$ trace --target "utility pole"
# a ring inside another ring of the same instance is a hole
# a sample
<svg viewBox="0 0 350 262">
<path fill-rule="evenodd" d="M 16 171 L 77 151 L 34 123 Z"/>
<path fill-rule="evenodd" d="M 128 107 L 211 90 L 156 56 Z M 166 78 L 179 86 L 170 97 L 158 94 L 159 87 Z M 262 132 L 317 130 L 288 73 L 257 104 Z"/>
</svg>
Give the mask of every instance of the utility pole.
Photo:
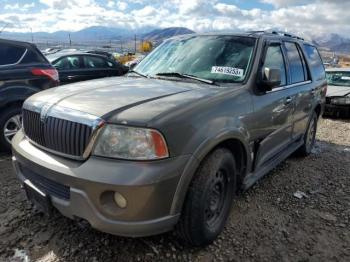
<svg viewBox="0 0 350 262">
<path fill-rule="evenodd" d="M 71 36 L 69 32 L 69 44 L 71 48 L 72 43 L 71 40 Z"/>
<path fill-rule="evenodd" d="M 136 40 L 136 35 L 135 33 L 134 40 L 134 45 L 135 43 L 134 50 L 135 55 L 136 53 L 137 46 L 136 48 L 137 45 Z"/>
</svg>

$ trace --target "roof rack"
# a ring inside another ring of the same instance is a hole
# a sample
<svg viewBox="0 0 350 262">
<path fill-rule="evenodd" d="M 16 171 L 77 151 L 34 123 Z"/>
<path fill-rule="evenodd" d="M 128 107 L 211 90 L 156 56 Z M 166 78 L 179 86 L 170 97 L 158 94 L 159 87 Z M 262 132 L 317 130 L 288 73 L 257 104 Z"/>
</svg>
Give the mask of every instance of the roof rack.
<svg viewBox="0 0 350 262">
<path fill-rule="evenodd" d="M 275 30 L 263 30 L 259 31 L 248 31 L 248 33 L 253 34 L 261 34 L 265 33 L 277 35 L 288 37 L 289 37 L 304 41 L 304 38 L 297 36 L 287 32 Z"/>
<path fill-rule="evenodd" d="M 281 31 L 272 30 L 270 33 L 278 35 L 280 35 L 288 37 L 295 38 L 300 40 L 304 40 L 304 38 L 285 32 Z"/>
</svg>

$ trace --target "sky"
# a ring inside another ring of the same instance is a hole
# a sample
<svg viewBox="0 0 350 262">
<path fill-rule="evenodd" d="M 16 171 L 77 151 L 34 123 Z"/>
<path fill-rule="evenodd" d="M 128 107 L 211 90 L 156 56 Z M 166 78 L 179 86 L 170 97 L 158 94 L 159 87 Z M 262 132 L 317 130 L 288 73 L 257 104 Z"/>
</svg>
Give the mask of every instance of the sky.
<svg viewBox="0 0 350 262">
<path fill-rule="evenodd" d="M 147 27 L 160 27 L 183 26 L 198 32 L 217 31 L 237 31 L 278 29 L 303 35 L 308 34 L 318 35 L 332 33 L 337 33 L 345 36 L 350 35 L 350 1 L 346 0 L 254 0 L 250 1 L 238 0 L 131 0 L 26 0 L 0 0 L 0 31 L 6 25 L 6 31 L 17 32 L 53 32 L 62 30 L 69 31 L 77 31 L 87 27 L 94 26 L 122 27 L 131 29 Z"/>
</svg>

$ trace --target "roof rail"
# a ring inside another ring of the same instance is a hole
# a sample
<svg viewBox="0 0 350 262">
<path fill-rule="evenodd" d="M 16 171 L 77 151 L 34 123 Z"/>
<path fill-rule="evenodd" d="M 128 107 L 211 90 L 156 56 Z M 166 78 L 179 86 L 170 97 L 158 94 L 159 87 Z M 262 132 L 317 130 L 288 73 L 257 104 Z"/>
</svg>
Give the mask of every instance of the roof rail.
<svg viewBox="0 0 350 262">
<path fill-rule="evenodd" d="M 273 30 L 271 31 L 270 32 L 270 33 L 283 36 L 294 38 L 301 40 L 304 40 L 304 38 L 291 34 L 287 32 L 281 31 Z"/>
<path fill-rule="evenodd" d="M 255 34 L 264 34 L 262 33 L 272 34 L 288 37 L 294 38 L 296 39 L 303 40 L 304 42 L 304 38 L 297 36 L 287 32 L 275 30 L 263 30 L 259 31 L 260 30 L 256 31 L 249 31 L 246 33 Z"/>
</svg>

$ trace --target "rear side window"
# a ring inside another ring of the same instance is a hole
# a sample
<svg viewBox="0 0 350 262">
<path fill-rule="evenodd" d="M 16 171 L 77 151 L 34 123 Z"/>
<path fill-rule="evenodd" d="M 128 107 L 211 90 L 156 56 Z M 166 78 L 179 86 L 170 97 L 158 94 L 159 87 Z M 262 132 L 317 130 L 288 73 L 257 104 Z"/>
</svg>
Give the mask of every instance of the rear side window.
<svg viewBox="0 0 350 262">
<path fill-rule="evenodd" d="M 28 50 L 26 54 L 21 62 L 21 64 L 39 63 L 47 63 L 41 54 L 32 50 L 28 49 Z"/>
<path fill-rule="evenodd" d="M 105 68 L 107 67 L 107 63 L 106 62 L 103 58 L 92 56 L 84 56 L 84 61 L 86 69 L 87 68 Z"/>
<path fill-rule="evenodd" d="M 281 71 L 281 82 L 280 86 L 285 86 L 286 84 L 286 73 L 285 64 L 282 52 L 281 47 L 280 45 L 272 45 L 268 47 L 266 54 L 264 63 L 264 67 L 273 68 L 279 68 Z"/>
<path fill-rule="evenodd" d="M 24 54 L 26 50 L 26 48 L 24 47 L 16 46 L 2 43 L 0 46 L 0 66 L 2 66 L 14 64 L 18 63 Z"/>
<path fill-rule="evenodd" d="M 291 42 L 285 42 L 285 46 L 287 51 L 287 56 L 288 58 L 291 77 L 291 82 L 292 84 L 302 82 L 308 80 L 306 65 L 302 55 L 298 48 L 296 44 Z"/>
<path fill-rule="evenodd" d="M 317 80 L 321 80 L 325 79 L 325 71 L 322 60 L 316 47 L 306 44 L 304 44 L 304 48 L 306 52 L 306 55 L 309 61 L 310 65 L 310 69 L 316 81 Z"/>
</svg>

